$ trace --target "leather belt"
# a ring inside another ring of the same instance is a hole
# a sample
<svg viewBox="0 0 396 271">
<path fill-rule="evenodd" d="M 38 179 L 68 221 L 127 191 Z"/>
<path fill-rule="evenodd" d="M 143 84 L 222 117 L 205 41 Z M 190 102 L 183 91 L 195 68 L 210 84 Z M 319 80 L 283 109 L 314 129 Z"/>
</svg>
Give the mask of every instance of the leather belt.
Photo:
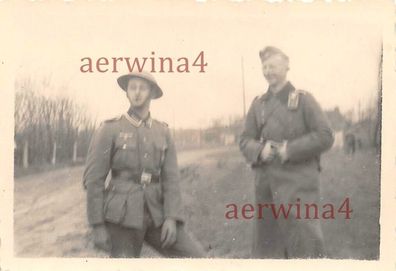
<svg viewBox="0 0 396 271">
<path fill-rule="evenodd" d="M 112 175 L 113 178 L 116 178 L 124 180 L 132 181 L 138 184 L 141 184 L 143 180 L 148 183 L 159 183 L 160 181 L 160 176 L 157 174 L 152 174 L 146 173 L 144 172 L 140 174 L 131 172 L 126 170 L 116 171 L 113 170 Z"/>
</svg>

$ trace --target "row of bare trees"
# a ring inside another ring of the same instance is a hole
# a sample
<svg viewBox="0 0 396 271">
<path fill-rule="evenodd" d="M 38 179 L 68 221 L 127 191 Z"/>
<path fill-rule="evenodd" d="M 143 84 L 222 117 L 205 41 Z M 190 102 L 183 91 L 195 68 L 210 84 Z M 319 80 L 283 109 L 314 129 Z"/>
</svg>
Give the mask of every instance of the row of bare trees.
<svg viewBox="0 0 396 271">
<path fill-rule="evenodd" d="M 31 165 L 37 165 L 62 162 L 75 162 L 81 157 L 85 157 L 90 138 L 95 127 L 94 123 L 83 108 L 69 98 L 63 97 L 47 97 L 40 93 L 44 89 L 50 89 L 55 87 L 51 85 L 50 79 L 46 78 L 39 82 L 28 77 L 17 80 L 15 86 L 15 166 L 20 167 L 27 167 Z"/>
</svg>

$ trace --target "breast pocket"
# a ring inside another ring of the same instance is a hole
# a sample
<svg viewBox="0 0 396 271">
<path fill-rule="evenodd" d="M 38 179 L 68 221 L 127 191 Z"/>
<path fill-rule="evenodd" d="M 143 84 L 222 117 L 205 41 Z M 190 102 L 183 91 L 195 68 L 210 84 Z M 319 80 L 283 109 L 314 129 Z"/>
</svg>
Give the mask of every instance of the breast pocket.
<svg viewBox="0 0 396 271">
<path fill-rule="evenodd" d="M 116 169 L 129 168 L 134 168 L 138 166 L 138 158 L 137 141 L 136 134 L 128 133 L 120 133 L 120 135 L 116 138 L 115 143 L 115 152 L 113 158 L 113 164 L 112 168 Z"/>
</svg>

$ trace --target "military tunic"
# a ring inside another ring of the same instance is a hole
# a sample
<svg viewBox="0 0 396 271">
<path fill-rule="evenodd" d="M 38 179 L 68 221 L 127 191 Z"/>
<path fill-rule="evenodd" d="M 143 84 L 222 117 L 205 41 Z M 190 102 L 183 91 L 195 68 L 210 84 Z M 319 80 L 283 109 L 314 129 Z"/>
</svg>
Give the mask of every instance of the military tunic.
<svg viewBox="0 0 396 271">
<path fill-rule="evenodd" d="M 151 239 L 152 245 L 165 255 L 167 251 L 161 250 L 160 241 L 160 227 L 166 218 L 172 218 L 178 221 L 178 239 L 175 246 L 183 247 L 182 251 L 173 249 L 173 255 L 184 256 L 202 256 L 203 252 L 189 238 L 183 230 L 183 215 L 181 197 L 179 185 L 179 173 L 175 146 L 167 125 L 150 117 L 144 121 L 139 119 L 131 111 L 119 117 L 103 122 L 92 138 L 88 153 L 84 175 L 84 184 L 87 190 L 87 210 L 88 220 L 91 225 L 106 224 L 114 242 L 125 243 L 123 248 L 117 248 L 117 244 L 113 244 L 113 256 L 139 256 L 143 239 Z M 134 236 L 132 242 L 136 241 L 135 248 L 131 248 L 131 244 L 124 242 L 128 236 Z M 110 171 L 111 176 L 108 186 L 105 185 L 105 180 Z M 152 228 L 151 233 L 146 233 L 148 228 Z"/>
<path fill-rule="evenodd" d="M 84 180 L 88 193 L 88 219 L 90 224 L 101 224 L 107 221 L 118 223 L 126 227 L 143 228 L 143 221 L 144 201 L 146 201 L 154 222 L 158 226 L 163 223 L 164 218 L 169 217 L 182 221 L 181 201 L 179 185 L 179 175 L 175 147 L 169 131 L 166 125 L 150 118 L 145 123 L 125 114 L 119 118 L 103 122 L 93 138 L 88 153 Z M 153 183 L 144 188 L 140 183 L 141 176 L 143 171 L 149 174 L 154 178 L 159 178 L 161 182 Z M 105 194 L 105 179 L 111 169 L 111 179 Z"/>
<path fill-rule="evenodd" d="M 305 202 L 319 204 L 319 188 L 320 154 L 331 147 L 334 140 L 332 131 L 322 110 L 311 94 L 307 92 L 296 90 L 289 81 L 278 93 L 274 94 L 269 90 L 263 95 L 254 100 L 248 112 L 239 144 L 240 148 L 248 163 L 251 164 L 256 173 L 255 186 L 257 203 L 274 203 L 278 208 L 282 204 L 287 207 L 289 203 L 294 204 L 300 199 L 302 207 Z M 254 257 L 261 258 L 278 258 L 291 257 L 319 257 L 323 255 L 323 238 L 319 220 L 305 219 L 296 219 L 296 208 L 291 208 L 290 217 L 286 219 L 279 218 L 275 220 L 272 213 L 268 210 L 264 210 L 263 217 L 256 220 L 256 227 L 253 250 Z M 265 163 L 260 160 L 260 154 L 267 140 L 271 140 L 279 142 L 287 141 L 287 161 L 282 163 L 279 158 Z"/>
</svg>

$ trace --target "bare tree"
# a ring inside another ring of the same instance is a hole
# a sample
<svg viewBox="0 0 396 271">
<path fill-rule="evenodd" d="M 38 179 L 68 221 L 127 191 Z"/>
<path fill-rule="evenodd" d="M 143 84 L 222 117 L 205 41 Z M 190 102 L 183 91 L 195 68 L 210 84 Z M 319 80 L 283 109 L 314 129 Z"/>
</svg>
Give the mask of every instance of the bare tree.
<svg viewBox="0 0 396 271">
<path fill-rule="evenodd" d="M 40 94 L 41 90 L 55 89 L 55 87 L 51 82 L 50 76 L 35 81 L 30 77 L 21 78 L 15 82 L 15 140 L 16 144 L 15 157 L 15 162 L 16 166 L 21 166 L 25 160 L 25 164 L 41 164 L 53 162 L 64 162 L 75 161 L 78 155 L 85 156 L 86 152 L 86 146 L 95 127 L 94 123 L 88 115 L 85 109 L 75 103 L 72 99 L 65 97 L 46 97 Z M 77 145 L 80 145 L 84 150 L 77 150 Z M 83 141 L 85 144 L 77 144 L 78 141 Z M 79 136 L 80 130 L 84 132 Z"/>
</svg>

